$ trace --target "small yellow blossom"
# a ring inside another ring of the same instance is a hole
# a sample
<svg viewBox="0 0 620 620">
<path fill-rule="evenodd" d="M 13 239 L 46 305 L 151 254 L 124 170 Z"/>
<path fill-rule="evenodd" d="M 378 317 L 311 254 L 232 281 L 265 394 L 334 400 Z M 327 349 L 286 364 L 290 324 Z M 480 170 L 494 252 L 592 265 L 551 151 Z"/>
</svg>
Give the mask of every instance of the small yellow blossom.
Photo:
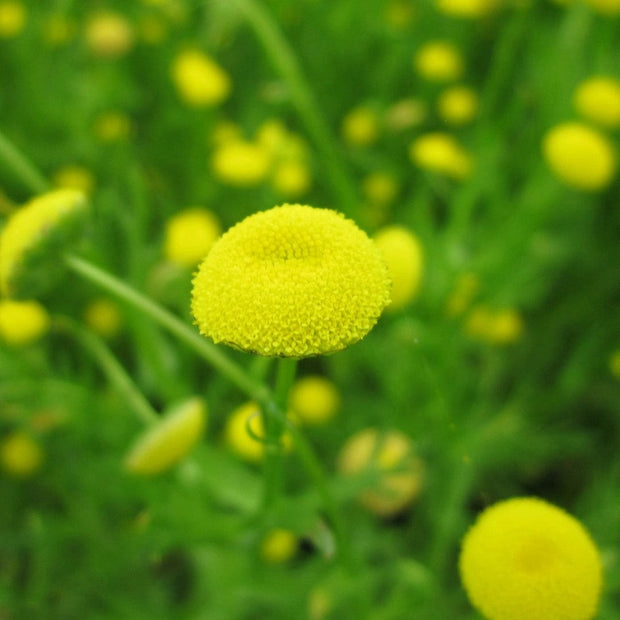
<svg viewBox="0 0 620 620">
<path fill-rule="evenodd" d="M 410 230 L 403 226 L 394 225 L 381 228 L 374 236 L 374 240 L 381 252 L 388 267 L 392 282 L 392 289 L 391 294 L 392 302 L 387 310 L 391 312 L 399 310 L 406 306 L 418 293 L 422 278 L 424 260 L 422 246 L 419 240 Z"/>
<path fill-rule="evenodd" d="M 132 129 L 132 124 L 130 118 L 123 112 L 110 111 L 99 115 L 95 120 L 93 128 L 94 135 L 99 141 L 107 143 L 118 142 L 125 140 L 130 136 Z"/>
<path fill-rule="evenodd" d="M 27 19 L 27 13 L 26 8 L 22 2 L 7 0 L 0 3 L 0 39 L 8 39 L 18 36 L 24 29 Z"/>
<path fill-rule="evenodd" d="M 272 157 L 268 149 L 256 142 L 250 142 L 239 139 L 225 142 L 219 145 L 213 154 L 211 162 L 212 170 L 218 179 L 230 185 L 242 187 L 250 187 L 262 183 L 266 178 L 272 163 Z"/>
<path fill-rule="evenodd" d="M 435 132 L 425 134 L 417 138 L 410 146 L 409 154 L 412 162 L 422 168 L 437 173 L 459 180 L 469 177 L 473 167 L 472 159 L 468 152 L 458 143 L 454 137 L 445 133 Z"/>
<path fill-rule="evenodd" d="M 358 496 L 362 505 L 375 514 L 384 517 L 393 516 L 401 512 L 419 495 L 423 481 L 423 464 L 415 454 L 413 442 L 405 435 L 398 431 L 379 432 L 372 427 L 358 432 L 349 438 L 342 448 L 338 458 L 338 471 L 348 476 L 375 473 L 378 477 Z"/>
<path fill-rule="evenodd" d="M 125 468 L 132 473 L 143 475 L 153 475 L 169 469 L 185 457 L 199 440 L 204 432 L 206 425 L 207 408 L 203 399 L 199 397 L 193 397 L 174 408 L 153 426 L 147 429 L 136 441 L 125 459 Z"/>
<path fill-rule="evenodd" d="M 542 147 L 545 158 L 549 166 L 555 175 L 569 186 L 586 191 L 595 191 L 603 189 L 611 183 L 616 172 L 617 164 L 617 158 L 615 150 L 609 139 L 598 131 L 584 124 L 575 122 L 567 122 L 554 127 L 545 134 Z"/>
<path fill-rule="evenodd" d="M 366 176 L 362 181 L 362 190 L 366 199 L 373 205 L 385 206 L 394 201 L 398 191 L 398 185 L 397 180 L 394 175 L 386 172 L 374 172 Z"/>
<path fill-rule="evenodd" d="M 483 305 L 479 305 L 474 307 L 468 316 L 465 325 L 466 332 L 473 338 L 493 344 L 503 345 L 512 343 L 518 340 L 522 334 L 524 328 L 522 316 L 515 309 L 509 308 L 497 310 L 493 310 Z"/>
<path fill-rule="evenodd" d="M 122 315 L 116 302 L 106 298 L 99 298 L 92 301 L 86 308 L 84 314 L 85 322 L 96 332 L 106 338 L 111 338 L 118 334 L 122 323 Z"/>
<path fill-rule="evenodd" d="M 289 395 L 288 405 L 292 415 L 304 424 L 313 425 L 323 425 L 336 415 L 340 402 L 340 397 L 335 385 L 327 378 L 317 375 L 307 375 L 295 382 L 291 388 Z"/>
<path fill-rule="evenodd" d="M 414 67 L 420 76 L 430 81 L 439 82 L 448 82 L 457 80 L 461 78 L 464 72 L 464 60 L 461 51 L 450 42 L 437 40 L 429 42 L 419 49 L 414 58 Z"/>
<path fill-rule="evenodd" d="M 286 562 L 293 558 L 297 551 L 299 543 L 298 537 L 294 533 L 286 529 L 278 528 L 270 531 L 261 542 L 260 549 L 260 556 L 267 562 L 273 564 L 281 564 Z"/>
<path fill-rule="evenodd" d="M 173 82 L 181 99 L 190 106 L 199 108 L 211 106 L 221 103 L 229 96 L 231 89 L 230 77 L 212 58 L 200 50 L 196 49 L 187 49 L 178 54 L 174 59 L 171 72 Z"/>
<path fill-rule="evenodd" d="M 8 299 L 0 299 L 0 340 L 15 346 L 29 344 L 38 340 L 48 332 L 50 325 L 50 318 L 48 313 L 42 305 L 35 301 L 16 301 Z"/>
<path fill-rule="evenodd" d="M 126 55 L 134 45 L 134 30 L 130 22 L 120 13 L 106 11 L 91 16 L 86 25 L 84 34 L 87 45 L 93 54 L 99 57 L 113 59 Z"/>
<path fill-rule="evenodd" d="M 6 472 L 16 477 L 28 477 L 37 471 L 40 467 L 43 461 L 43 453 L 38 443 L 33 439 L 31 435 L 23 431 L 18 430 L 3 438 L 0 444 L 0 463 Z"/>
<path fill-rule="evenodd" d="M 454 86 L 443 91 L 439 96 L 437 103 L 439 117 L 445 122 L 449 124 L 458 126 L 466 124 L 472 121 L 477 113 L 478 105 L 478 95 L 472 88 L 465 86 Z"/>
<path fill-rule="evenodd" d="M 595 76 L 589 78 L 578 85 L 574 97 L 574 104 L 577 111 L 585 118 L 606 128 L 616 128 L 620 126 L 620 80 L 611 77 L 601 76 Z"/>
<path fill-rule="evenodd" d="M 40 195 L 13 213 L 0 233 L 0 291 L 3 295 L 18 298 L 33 297 L 53 284 L 58 273 L 58 256 L 66 247 L 82 234 L 88 212 L 88 206 L 84 193 L 73 189 L 59 189 Z"/>
<path fill-rule="evenodd" d="M 384 17 L 388 25 L 397 30 L 402 30 L 411 24 L 415 16 L 413 4 L 410 0 L 389 0 L 385 9 Z"/>
<path fill-rule="evenodd" d="M 78 165 L 68 165 L 59 169 L 53 174 L 52 179 L 54 186 L 61 188 L 67 188 L 79 190 L 88 195 L 92 194 L 96 183 L 94 175 L 88 168 Z"/>
<path fill-rule="evenodd" d="M 163 248 L 165 257 L 171 262 L 188 267 L 195 267 L 207 254 L 221 234 L 221 224 L 216 214 L 206 208 L 198 207 L 192 207 L 184 210 L 169 218 L 165 225 L 165 235 Z"/>
<path fill-rule="evenodd" d="M 268 356 L 303 357 L 336 352 L 360 340 L 373 327 L 389 300 L 390 284 L 387 269 L 376 246 L 354 223 L 335 211 L 307 206 L 286 204 L 250 216 L 233 227 L 220 238 L 200 266 L 193 283 L 192 311 L 202 335 L 246 351 Z"/>
<path fill-rule="evenodd" d="M 165 20 L 160 17 L 160 16 L 152 14 L 146 14 L 141 17 L 138 26 L 138 33 L 141 40 L 148 45 L 157 45 L 163 42 L 167 35 L 167 26 Z"/>
<path fill-rule="evenodd" d="M 599 551 L 588 533 L 581 523 L 562 509 L 537 498 L 525 497 L 506 500 L 489 507 L 482 513 L 463 539 L 459 565 L 462 582 L 473 605 L 489 620 L 590 620 L 595 616 L 602 587 L 602 569 Z"/>
<path fill-rule="evenodd" d="M 360 106 L 350 111 L 344 118 L 342 124 L 342 134 L 346 142 L 353 146 L 368 146 L 376 142 L 379 135 L 379 118 L 376 112 L 371 108 L 367 106 Z"/>
<path fill-rule="evenodd" d="M 613 16 L 620 15 L 620 0 L 586 0 L 586 3 L 590 5 L 594 10 L 604 15 Z"/>
<path fill-rule="evenodd" d="M 272 185 L 279 194 L 286 198 L 294 199 L 299 197 L 306 193 L 310 187 L 312 181 L 308 165 L 300 161 L 291 160 L 281 162 L 276 165 L 272 175 Z"/>
<path fill-rule="evenodd" d="M 436 0 L 436 5 L 439 11 L 447 15 L 464 18 L 478 18 L 483 17 L 494 11 L 499 5 L 501 0 Z"/>
</svg>

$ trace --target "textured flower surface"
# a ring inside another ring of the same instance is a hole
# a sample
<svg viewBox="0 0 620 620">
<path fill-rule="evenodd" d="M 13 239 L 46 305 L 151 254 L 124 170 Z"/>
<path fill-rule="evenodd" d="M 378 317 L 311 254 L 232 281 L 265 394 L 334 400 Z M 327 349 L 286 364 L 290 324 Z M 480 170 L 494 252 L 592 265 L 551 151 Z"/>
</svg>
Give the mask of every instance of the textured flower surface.
<svg viewBox="0 0 620 620">
<path fill-rule="evenodd" d="M 251 216 L 234 226 L 218 240 L 200 266 L 193 282 L 192 311 L 202 335 L 246 351 L 268 356 L 303 357 L 339 351 L 363 338 L 373 326 L 389 301 L 390 285 L 387 267 L 374 243 L 354 223 L 335 211 L 307 206 L 286 204 Z"/>
<path fill-rule="evenodd" d="M 576 519 L 561 509 L 538 498 L 514 498 L 496 504 L 485 510 L 464 538 L 460 558 L 461 579 L 472 603 L 484 616 L 492 620 L 588 620 L 595 615 L 602 585 L 602 570 L 599 552 L 587 531 Z"/>
</svg>

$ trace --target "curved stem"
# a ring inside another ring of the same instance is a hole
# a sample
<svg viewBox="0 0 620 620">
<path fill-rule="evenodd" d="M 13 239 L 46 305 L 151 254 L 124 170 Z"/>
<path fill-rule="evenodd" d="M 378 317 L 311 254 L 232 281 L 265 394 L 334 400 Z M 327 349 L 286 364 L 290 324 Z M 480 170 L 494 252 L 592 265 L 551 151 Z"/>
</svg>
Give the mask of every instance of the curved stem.
<svg viewBox="0 0 620 620">
<path fill-rule="evenodd" d="M 27 188 L 35 194 L 43 192 L 47 190 L 49 185 L 45 178 L 25 155 L 0 131 L 0 159 Z"/>
<path fill-rule="evenodd" d="M 140 419 L 147 425 L 155 423 L 159 418 L 157 413 L 110 350 L 101 339 L 70 318 L 64 317 L 56 317 L 54 322 L 56 327 L 71 334 L 93 356 L 108 379 L 121 396 L 125 397 L 130 406 Z"/>
<path fill-rule="evenodd" d="M 138 309 L 169 331 L 191 348 L 217 370 L 251 398 L 260 403 L 270 403 L 272 398 L 268 388 L 252 379 L 245 371 L 231 360 L 218 348 L 196 332 L 182 320 L 149 298 L 110 274 L 85 260 L 71 255 L 66 255 L 63 260 L 69 269 L 107 291 L 114 296 Z"/>
</svg>

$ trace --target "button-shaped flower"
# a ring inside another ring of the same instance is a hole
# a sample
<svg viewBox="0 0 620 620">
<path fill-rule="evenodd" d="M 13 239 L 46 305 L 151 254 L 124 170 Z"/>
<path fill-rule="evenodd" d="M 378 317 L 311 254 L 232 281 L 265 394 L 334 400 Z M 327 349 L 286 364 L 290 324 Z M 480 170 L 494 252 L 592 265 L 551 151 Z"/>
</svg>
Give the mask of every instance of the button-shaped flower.
<svg viewBox="0 0 620 620">
<path fill-rule="evenodd" d="M 375 324 L 389 301 L 390 283 L 387 268 L 376 245 L 354 223 L 335 211 L 307 206 L 286 204 L 250 216 L 233 227 L 218 240 L 200 266 L 193 282 L 192 311 L 201 333 L 217 343 L 222 342 L 245 351 L 267 356 L 302 357 L 331 353 L 341 350 L 363 338 Z"/>
</svg>

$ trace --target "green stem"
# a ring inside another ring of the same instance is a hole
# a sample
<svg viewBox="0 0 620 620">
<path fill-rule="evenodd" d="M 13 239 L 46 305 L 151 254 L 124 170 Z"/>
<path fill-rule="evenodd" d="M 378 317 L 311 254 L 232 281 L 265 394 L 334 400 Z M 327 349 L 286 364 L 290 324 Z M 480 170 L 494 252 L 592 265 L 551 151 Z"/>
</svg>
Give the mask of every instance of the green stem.
<svg viewBox="0 0 620 620">
<path fill-rule="evenodd" d="M 49 188 L 49 184 L 45 178 L 25 155 L 0 131 L 0 159 L 27 188 L 35 194 L 41 193 L 45 191 Z"/>
<path fill-rule="evenodd" d="M 340 209 L 351 215 L 357 206 L 357 193 L 343 162 L 334 144 L 334 140 L 314 97 L 313 93 L 306 80 L 293 50 L 286 40 L 274 19 L 258 0 L 233 0 L 239 10 L 250 24 L 274 66 L 288 85 L 292 101 L 321 155 L 325 163 L 325 169 L 339 202 Z"/>
<path fill-rule="evenodd" d="M 64 259 L 67 266 L 71 270 L 142 312 L 173 334 L 191 348 L 223 375 L 251 398 L 261 404 L 271 402 L 271 394 L 267 387 L 255 381 L 213 344 L 208 341 L 179 318 L 144 295 L 108 273 L 83 259 L 67 254 Z"/>
<path fill-rule="evenodd" d="M 79 341 L 84 348 L 88 350 L 98 363 L 105 375 L 121 396 L 125 398 L 138 417 L 147 425 L 153 424 L 160 418 L 148 401 L 134 383 L 126 371 L 101 339 L 68 317 L 56 317 L 55 326 L 66 332 L 71 333 L 74 338 Z"/>
<path fill-rule="evenodd" d="M 274 393 L 274 400 L 271 406 L 261 408 L 261 412 L 265 433 L 264 488 L 262 509 L 265 513 L 271 508 L 282 491 L 283 483 L 283 454 L 282 437 L 286 424 L 286 409 L 288 394 L 296 373 L 297 359 L 291 358 L 278 358 L 276 382 Z M 277 414 L 274 409 L 274 404 L 277 409 Z"/>
</svg>

